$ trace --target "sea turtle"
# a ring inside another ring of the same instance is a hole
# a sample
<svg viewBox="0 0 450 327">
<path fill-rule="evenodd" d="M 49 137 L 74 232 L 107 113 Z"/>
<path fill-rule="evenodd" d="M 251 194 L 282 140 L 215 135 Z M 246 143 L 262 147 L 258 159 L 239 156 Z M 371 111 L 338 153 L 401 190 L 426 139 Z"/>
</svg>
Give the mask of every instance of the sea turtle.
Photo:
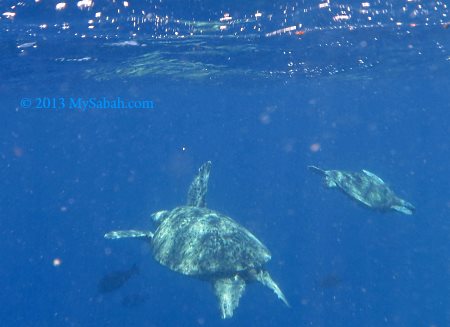
<svg viewBox="0 0 450 327">
<path fill-rule="evenodd" d="M 415 207 L 410 203 L 398 197 L 386 184 L 380 177 L 366 170 L 362 170 L 361 172 L 349 172 L 337 170 L 324 170 L 314 166 L 308 166 L 309 169 L 325 177 L 325 185 L 330 188 L 337 187 L 352 198 L 362 203 L 371 208 L 384 211 L 394 210 L 409 215 L 413 214 Z"/>
<path fill-rule="evenodd" d="M 150 243 L 154 258 L 161 264 L 176 272 L 211 282 L 218 300 L 222 319 L 232 317 L 234 309 L 236 308 L 248 282 L 257 281 L 268 287 L 288 306 L 288 301 L 263 265 L 271 259 L 270 251 L 251 233 L 232 219 L 216 211 L 206 208 L 205 198 L 211 166 L 209 161 L 200 167 L 198 174 L 191 183 L 188 193 L 187 205 L 177 207 L 172 210 L 158 211 L 151 216 L 157 227 L 155 232 L 136 230 L 114 231 L 105 234 L 105 238 L 109 239 L 130 238 L 140 238 L 147 239 Z"/>
</svg>

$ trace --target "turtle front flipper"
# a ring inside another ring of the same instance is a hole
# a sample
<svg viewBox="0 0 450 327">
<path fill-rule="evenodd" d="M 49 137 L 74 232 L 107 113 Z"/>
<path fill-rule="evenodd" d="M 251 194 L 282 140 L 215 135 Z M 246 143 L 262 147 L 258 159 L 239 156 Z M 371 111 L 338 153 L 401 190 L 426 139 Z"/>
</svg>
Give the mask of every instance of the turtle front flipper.
<svg viewBox="0 0 450 327">
<path fill-rule="evenodd" d="M 246 284 L 244 279 L 237 275 L 231 278 L 224 278 L 218 279 L 214 281 L 214 292 L 217 297 L 219 302 L 219 306 L 221 313 L 221 318 L 223 319 L 232 318 L 234 309 L 238 307 L 240 298 L 244 292 Z"/>
<path fill-rule="evenodd" d="M 153 233 L 149 231 L 133 230 L 120 230 L 118 231 L 112 231 L 105 234 L 104 237 L 107 239 L 111 239 L 130 238 L 153 238 Z"/>
<path fill-rule="evenodd" d="M 208 161 L 200 167 L 197 175 L 194 179 L 191 184 L 188 192 L 187 205 L 195 207 L 206 207 L 206 203 L 205 199 L 207 191 L 208 185 L 209 176 L 211 168 L 211 161 Z"/>
<path fill-rule="evenodd" d="M 263 270 L 261 270 L 255 274 L 254 278 L 265 286 L 273 290 L 273 291 L 277 296 L 279 299 L 283 301 L 286 305 L 286 306 L 290 307 L 290 306 L 285 296 L 281 290 L 278 286 L 272 279 L 270 275 L 267 271 Z"/>
<path fill-rule="evenodd" d="M 326 176 L 326 171 L 318 167 L 310 165 L 311 166 L 307 166 L 308 169 L 314 172 L 320 174 L 318 175 Z"/>
<path fill-rule="evenodd" d="M 363 173 L 374 181 L 376 181 L 376 183 L 381 184 L 385 184 L 385 182 L 378 176 L 371 172 L 367 170 L 362 169 L 364 170 L 362 170 Z"/>
<path fill-rule="evenodd" d="M 315 173 L 324 177 L 324 183 L 326 187 L 332 188 L 337 186 L 335 179 L 335 176 L 333 176 L 333 172 L 337 172 L 336 171 L 324 170 L 316 166 L 307 166 L 307 168 Z"/>
</svg>

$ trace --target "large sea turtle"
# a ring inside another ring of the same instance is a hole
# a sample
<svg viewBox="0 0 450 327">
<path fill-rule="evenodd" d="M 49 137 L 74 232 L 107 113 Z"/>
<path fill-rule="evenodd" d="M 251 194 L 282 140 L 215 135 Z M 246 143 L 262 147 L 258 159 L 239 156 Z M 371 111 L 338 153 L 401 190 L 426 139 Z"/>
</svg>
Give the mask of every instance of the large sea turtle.
<svg viewBox="0 0 450 327">
<path fill-rule="evenodd" d="M 371 208 L 384 211 L 394 210 L 409 215 L 413 214 L 415 207 L 410 203 L 398 197 L 385 183 L 380 177 L 366 170 L 362 170 L 361 172 L 349 172 L 337 170 L 324 170 L 314 166 L 308 166 L 309 169 L 325 177 L 325 185 L 330 188 L 337 187 L 352 198 L 362 203 Z"/>
<path fill-rule="evenodd" d="M 273 290 L 278 297 L 288 306 L 288 303 L 283 293 L 264 268 L 264 264 L 272 258 L 268 249 L 251 233 L 232 219 L 216 211 L 206 208 L 205 198 L 211 166 L 209 161 L 200 167 L 199 172 L 191 184 L 188 193 L 187 205 L 178 207 L 169 211 L 160 211 L 153 214 L 152 218 L 157 226 L 155 232 L 136 230 L 114 231 L 105 234 L 105 238 L 111 239 L 128 238 L 140 238 L 147 239 L 150 243 L 154 258 L 161 264 L 176 272 L 211 282 L 218 300 L 222 319 L 232 317 L 234 309 L 236 308 L 248 282 L 257 281 Z"/>
</svg>

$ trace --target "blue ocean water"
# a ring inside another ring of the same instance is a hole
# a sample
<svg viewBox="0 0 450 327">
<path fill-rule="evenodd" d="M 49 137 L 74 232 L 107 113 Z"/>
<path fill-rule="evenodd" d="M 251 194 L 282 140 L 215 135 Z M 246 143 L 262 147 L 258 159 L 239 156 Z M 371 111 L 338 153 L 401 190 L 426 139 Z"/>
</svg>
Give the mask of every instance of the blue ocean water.
<svg viewBox="0 0 450 327">
<path fill-rule="evenodd" d="M 3 326 L 450 326 L 450 196 L 449 192 L 450 68 L 448 9 L 441 1 L 255 1 L 238 5 L 231 1 L 97 1 L 61 2 L 44 0 L 31 2 L 1 1 L 0 6 L 1 186 L 0 213 L 0 321 Z M 188 187 L 199 166 L 209 159 L 213 164 L 207 199 L 208 206 L 232 217 L 256 235 L 270 250 L 273 258 L 266 266 L 292 305 L 288 308 L 268 289 L 256 283 L 249 284 L 231 320 L 221 320 L 211 284 L 172 272 L 152 259 L 148 244 L 135 240 L 105 240 L 102 235 L 114 229 L 153 229 L 150 213 L 184 204 Z M 306 169 L 308 165 L 352 171 L 367 169 L 379 175 L 401 197 L 416 205 L 416 214 L 382 213 L 363 207 L 336 190 L 324 188 L 321 179 Z M 130 269 L 135 263 L 141 271 L 111 292 L 100 293 L 97 286 L 104 276 Z M 106 102 L 113 107 L 115 102 L 152 103 L 152 108 L 103 108 Z"/>
</svg>

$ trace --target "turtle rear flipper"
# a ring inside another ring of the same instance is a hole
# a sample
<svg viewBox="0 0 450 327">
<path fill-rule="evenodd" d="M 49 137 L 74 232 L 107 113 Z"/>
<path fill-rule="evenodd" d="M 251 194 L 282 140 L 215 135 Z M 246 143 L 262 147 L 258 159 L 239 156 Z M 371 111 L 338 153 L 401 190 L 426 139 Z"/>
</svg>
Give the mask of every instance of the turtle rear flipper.
<svg viewBox="0 0 450 327">
<path fill-rule="evenodd" d="M 118 231 L 112 231 L 105 234 L 104 237 L 107 239 L 111 239 L 130 238 L 153 238 L 153 233 L 149 231 L 133 230 L 120 230 Z"/>
<path fill-rule="evenodd" d="M 261 270 L 254 276 L 256 279 L 258 281 L 269 288 L 276 294 L 279 299 L 283 301 L 286 305 L 286 306 L 290 307 L 290 306 L 285 296 L 281 290 L 278 286 L 272 279 L 270 275 L 267 271 Z"/>
<path fill-rule="evenodd" d="M 415 207 L 410 203 L 404 200 L 400 199 L 400 201 L 398 204 L 394 205 L 391 207 L 392 209 L 397 211 L 408 215 L 412 215 L 415 211 Z"/>
<path fill-rule="evenodd" d="M 206 207 L 206 203 L 205 199 L 207 191 L 209 176 L 211 168 L 211 161 L 208 161 L 200 167 L 197 175 L 192 182 L 189 188 L 187 202 L 187 206 L 202 207 Z"/>
<path fill-rule="evenodd" d="M 237 275 L 231 278 L 224 278 L 218 279 L 214 281 L 214 291 L 217 297 L 219 302 L 219 306 L 221 313 L 221 319 L 232 318 L 234 309 L 238 307 L 240 298 L 244 292 L 246 284 L 244 279 Z"/>
</svg>

